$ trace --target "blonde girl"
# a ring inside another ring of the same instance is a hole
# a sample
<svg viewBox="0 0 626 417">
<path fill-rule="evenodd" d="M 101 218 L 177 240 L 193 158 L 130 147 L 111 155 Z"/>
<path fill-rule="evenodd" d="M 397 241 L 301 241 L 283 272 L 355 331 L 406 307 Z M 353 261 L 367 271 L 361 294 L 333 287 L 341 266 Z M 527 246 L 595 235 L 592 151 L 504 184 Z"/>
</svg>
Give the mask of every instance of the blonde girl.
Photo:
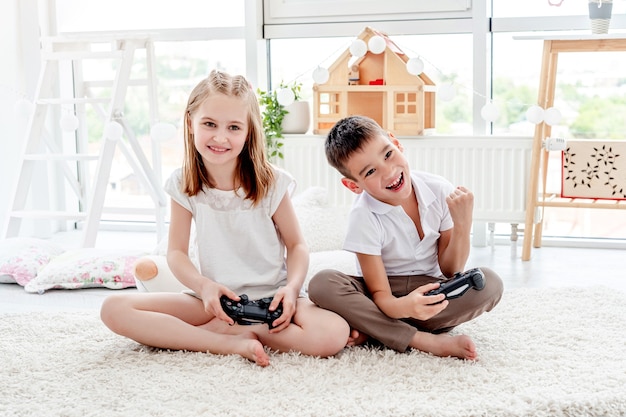
<svg viewBox="0 0 626 417">
<path fill-rule="evenodd" d="M 290 199 L 295 184 L 291 175 L 267 162 L 258 98 L 246 79 L 214 70 L 192 90 L 184 115 L 185 155 L 183 165 L 166 182 L 165 189 L 171 198 L 171 213 L 167 257 L 168 264 L 177 279 L 193 292 L 187 293 L 147 293 L 115 294 L 104 300 L 101 310 L 101 319 L 112 331 L 146 345 L 162 348 L 209 352 L 219 354 L 238 354 L 262 366 L 269 365 L 269 357 L 263 346 L 282 352 L 293 350 L 309 355 L 326 357 L 338 353 L 349 340 L 349 326 L 340 316 L 316 306 L 303 296 L 302 289 L 309 262 L 308 251 Z M 283 314 L 273 322 L 274 329 L 264 325 L 238 325 L 223 311 L 219 298 L 224 295 L 236 301 L 245 292 L 251 300 L 274 296 L 270 311 L 282 303 Z M 200 269 L 194 266 L 188 254 L 192 223 L 195 223 Z"/>
</svg>

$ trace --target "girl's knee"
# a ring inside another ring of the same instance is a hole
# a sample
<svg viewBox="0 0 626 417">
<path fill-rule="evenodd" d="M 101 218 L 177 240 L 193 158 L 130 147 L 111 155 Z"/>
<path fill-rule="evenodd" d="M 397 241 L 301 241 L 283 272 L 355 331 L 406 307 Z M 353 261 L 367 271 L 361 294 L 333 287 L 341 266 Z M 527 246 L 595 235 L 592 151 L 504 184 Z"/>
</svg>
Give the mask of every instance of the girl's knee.
<svg viewBox="0 0 626 417">
<path fill-rule="evenodd" d="M 128 304 L 126 303 L 124 295 L 120 294 L 113 294 L 104 299 L 100 311 L 100 317 L 103 323 L 111 330 L 119 334 L 126 315 L 125 313 L 129 308 Z"/>
<path fill-rule="evenodd" d="M 347 322 L 342 318 L 340 316 L 333 313 L 335 317 L 331 320 L 327 320 L 325 324 L 323 333 L 320 334 L 318 338 L 317 355 L 324 357 L 334 356 L 342 350 L 346 346 L 350 332 L 350 328 Z"/>
<path fill-rule="evenodd" d="M 348 341 L 350 333 L 350 328 L 346 320 L 339 315 L 333 312 L 315 305 L 310 301 L 302 299 L 299 303 L 295 318 L 294 323 L 304 329 L 306 336 L 306 341 L 301 345 L 302 353 L 310 355 L 324 357 L 333 356 L 343 349 Z"/>
</svg>

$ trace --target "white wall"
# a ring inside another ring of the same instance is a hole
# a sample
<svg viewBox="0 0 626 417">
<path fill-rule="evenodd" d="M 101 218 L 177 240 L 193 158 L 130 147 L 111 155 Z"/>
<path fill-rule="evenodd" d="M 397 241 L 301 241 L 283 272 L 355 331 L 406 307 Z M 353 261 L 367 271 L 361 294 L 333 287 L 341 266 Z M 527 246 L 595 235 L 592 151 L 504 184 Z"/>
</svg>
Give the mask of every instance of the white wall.
<svg viewBox="0 0 626 417">
<path fill-rule="evenodd" d="M 4 221 L 8 212 L 15 174 L 18 169 L 23 145 L 22 137 L 26 123 L 25 119 L 18 117 L 20 113 L 16 109 L 16 103 L 23 99 L 32 100 L 36 86 L 39 69 L 39 33 L 37 0 L 5 0 L 0 3 L 0 48 L 3 52 L 2 63 L 0 69 L 0 179 L 0 220 Z"/>
<path fill-rule="evenodd" d="M 3 179 L 0 183 L 0 219 L 4 219 L 8 208 L 8 196 L 13 176 L 8 174 L 15 172 L 18 163 L 19 145 L 16 139 L 17 129 L 14 106 L 20 95 L 25 94 L 23 83 L 19 80 L 18 63 L 18 54 L 17 23 L 15 19 L 19 0 L 13 0 L 0 3 L 0 48 L 3 52 L 3 65 L 0 65 L 0 100 L 0 133 L 0 174 Z"/>
</svg>

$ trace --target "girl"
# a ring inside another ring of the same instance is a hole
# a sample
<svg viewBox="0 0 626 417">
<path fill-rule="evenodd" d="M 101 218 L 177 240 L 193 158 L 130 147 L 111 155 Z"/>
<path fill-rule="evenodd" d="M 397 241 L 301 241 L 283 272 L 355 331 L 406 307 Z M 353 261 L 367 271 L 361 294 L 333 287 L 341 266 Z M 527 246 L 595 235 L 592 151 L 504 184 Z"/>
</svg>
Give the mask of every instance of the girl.
<svg viewBox="0 0 626 417">
<path fill-rule="evenodd" d="M 246 79 L 214 70 L 192 90 L 184 115 L 185 156 L 182 169 L 175 171 L 166 183 L 165 189 L 171 197 L 171 216 L 167 260 L 174 275 L 194 293 L 163 293 L 115 294 L 104 300 L 101 310 L 101 319 L 112 331 L 146 345 L 168 349 L 203 351 L 220 354 L 238 354 L 262 366 L 270 364 L 264 346 L 283 352 L 294 350 L 310 355 L 327 357 L 338 353 L 348 343 L 349 327 L 339 315 L 313 305 L 301 292 L 308 267 L 308 251 L 290 200 L 290 193 L 295 185 L 291 176 L 270 164 L 265 156 L 265 142 L 257 97 Z M 273 330 L 266 325 L 239 326 L 223 311 L 219 298 L 224 295 L 237 301 L 244 292 L 252 300 L 273 296 L 272 311 L 282 302 L 283 314 L 273 322 Z M 195 268 L 188 255 L 191 223 L 195 222 L 200 269 Z"/>
</svg>

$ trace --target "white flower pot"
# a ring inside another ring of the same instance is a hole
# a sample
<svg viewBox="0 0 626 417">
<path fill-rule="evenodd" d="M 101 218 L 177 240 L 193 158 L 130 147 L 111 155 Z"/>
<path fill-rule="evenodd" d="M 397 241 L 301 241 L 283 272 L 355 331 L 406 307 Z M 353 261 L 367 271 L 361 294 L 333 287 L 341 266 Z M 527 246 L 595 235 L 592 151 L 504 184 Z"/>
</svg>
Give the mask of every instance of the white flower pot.
<svg viewBox="0 0 626 417">
<path fill-rule="evenodd" d="M 284 117 L 282 122 L 283 134 L 304 134 L 309 130 L 311 117 L 309 102 L 307 101 L 297 101 L 285 107 L 285 109 L 288 113 Z"/>
</svg>

